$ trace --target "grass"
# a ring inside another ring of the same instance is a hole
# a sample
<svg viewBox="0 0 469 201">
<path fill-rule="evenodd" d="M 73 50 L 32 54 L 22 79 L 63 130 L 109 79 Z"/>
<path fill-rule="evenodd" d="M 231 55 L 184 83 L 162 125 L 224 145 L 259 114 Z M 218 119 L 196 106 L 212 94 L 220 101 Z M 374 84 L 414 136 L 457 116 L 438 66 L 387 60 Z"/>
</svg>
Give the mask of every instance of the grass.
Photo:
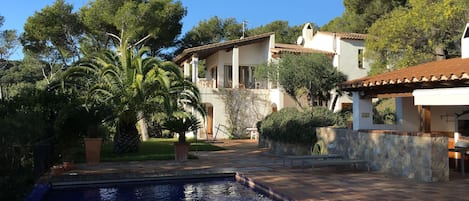
<svg viewBox="0 0 469 201">
<path fill-rule="evenodd" d="M 134 161 L 157 160 L 174 160 L 174 147 L 173 143 L 177 141 L 176 139 L 168 139 L 154 138 L 142 143 L 141 144 L 138 152 L 134 153 L 117 154 L 113 153 L 112 148 L 112 144 L 105 144 L 101 153 L 101 161 Z M 190 151 L 215 151 L 224 150 L 224 148 L 220 147 L 204 142 L 194 142 L 188 141 L 191 142 Z M 189 154 L 189 159 L 197 159 L 197 157 Z"/>
</svg>

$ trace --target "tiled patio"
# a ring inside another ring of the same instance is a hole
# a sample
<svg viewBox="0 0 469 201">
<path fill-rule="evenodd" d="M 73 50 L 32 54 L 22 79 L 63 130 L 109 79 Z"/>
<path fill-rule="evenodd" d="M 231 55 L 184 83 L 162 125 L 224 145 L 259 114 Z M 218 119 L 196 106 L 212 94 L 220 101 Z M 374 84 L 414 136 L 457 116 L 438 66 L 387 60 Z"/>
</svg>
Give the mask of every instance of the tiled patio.
<svg viewBox="0 0 469 201">
<path fill-rule="evenodd" d="M 123 179 L 183 174 L 201 173 L 240 172 L 255 181 L 295 200 L 469 200 L 469 174 L 463 177 L 451 169 L 451 182 L 425 183 L 412 180 L 394 177 L 376 172 L 372 172 L 352 170 L 338 170 L 334 167 L 301 169 L 282 166 L 282 160 L 272 155 L 268 154 L 266 150 L 257 148 L 257 143 L 250 140 L 237 140 L 235 141 L 225 141 L 217 145 L 227 148 L 227 150 L 214 152 L 192 152 L 200 158 L 186 162 L 164 161 L 156 161 L 109 163 L 102 163 L 98 165 L 90 166 L 83 164 L 76 165 L 76 169 L 70 171 L 61 176 L 48 178 L 52 182 L 74 182 L 82 180 L 111 179 Z"/>
</svg>

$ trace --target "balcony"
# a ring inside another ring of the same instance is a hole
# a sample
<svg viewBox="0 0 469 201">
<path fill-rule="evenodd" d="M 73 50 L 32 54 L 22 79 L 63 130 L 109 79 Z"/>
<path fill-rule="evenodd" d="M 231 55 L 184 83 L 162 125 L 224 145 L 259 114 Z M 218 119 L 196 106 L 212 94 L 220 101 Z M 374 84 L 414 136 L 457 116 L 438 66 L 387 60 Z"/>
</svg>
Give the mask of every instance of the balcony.
<svg viewBox="0 0 469 201">
<path fill-rule="evenodd" d="M 225 85 L 221 87 L 217 87 L 217 84 L 215 79 L 211 79 L 209 80 L 205 78 L 199 78 L 197 81 L 197 87 L 200 88 L 210 89 L 221 88 L 232 88 L 232 84 L 231 81 L 228 81 Z M 239 83 L 239 88 L 250 89 L 269 89 L 268 84 L 268 82 L 264 81 L 260 82 L 254 82 L 250 84 L 243 83 Z M 271 84 L 273 85 L 269 88 L 276 88 L 276 86 L 275 84 Z"/>
<path fill-rule="evenodd" d="M 214 79 L 207 80 L 206 78 L 199 78 L 197 81 L 197 87 L 200 88 L 216 88 L 216 80 Z"/>
</svg>

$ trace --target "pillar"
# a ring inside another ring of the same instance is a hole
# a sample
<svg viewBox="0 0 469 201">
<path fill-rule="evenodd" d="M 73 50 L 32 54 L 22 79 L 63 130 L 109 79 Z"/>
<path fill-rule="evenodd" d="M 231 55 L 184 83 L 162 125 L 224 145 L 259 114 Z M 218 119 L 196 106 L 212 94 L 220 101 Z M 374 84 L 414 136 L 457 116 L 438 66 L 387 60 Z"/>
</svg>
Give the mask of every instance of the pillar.
<svg viewBox="0 0 469 201">
<path fill-rule="evenodd" d="M 190 76 L 190 65 L 186 60 L 183 65 L 184 65 L 183 74 L 185 78 L 191 77 Z"/>
<path fill-rule="evenodd" d="M 353 105 L 353 130 L 368 129 L 372 129 L 373 121 L 373 110 L 372 99 L 369 97 L 360 97 L 360 92 L 354 91 L 353 93 L 352 91 Z"/>
<path fill-rule="evenodd" d="M 192 81 L 193 83 L 197 83 L 198 73 L 198 59 L 197 55 L 193 55 L 192 58 L 191 65 L 192 63 Z"/>
<path fill-rule="evenodd" d="M 225 73 L 224 62 L 223 58 L 224 59 L 222 54 L 218 53 L 218 57 L 217 70 L 217 86 L 220 88 L 224 88 L 225 78 Z"/>
<path fill-rule="evenodd" d="M 232 88 L 239 88 L 239 49 L 238 47 L 234 47 L 232 52 Z"/>
</svg>

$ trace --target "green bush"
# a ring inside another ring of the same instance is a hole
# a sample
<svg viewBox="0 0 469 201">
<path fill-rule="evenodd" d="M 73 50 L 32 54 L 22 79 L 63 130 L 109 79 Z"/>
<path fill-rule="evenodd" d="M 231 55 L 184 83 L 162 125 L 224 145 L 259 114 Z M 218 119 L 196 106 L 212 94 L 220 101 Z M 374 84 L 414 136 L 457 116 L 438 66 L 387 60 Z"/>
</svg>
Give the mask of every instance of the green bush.
<svg viewBox="0 0 469 201">
<path fill-rule="evenodd" d="M 33 90 L 23 90 L 18 95 L 7 100 L 0 100 L 0 159 L 3 163 L 0 167 L 0 188 L 4 190 L 0 192 L 0 200 L 23 200 L 34 184 L 34 174 L 33 153 L 35 144 L 46 139 L 54 139 L 61 138 L 66 139 L 70 137 L 70 141 L 77 140 L 71 136 L 66 136 L 67 132 L 59 130 L 55 126 L 60 125 L 57 119 L 67 112 L 62 110 L 67 105 L 74 101 L 72 96 L 47 91 Z M 49 156 L 51 160 L 58 160 L 58 152 L 52 146 L 53 153 Z M 70 124 L 64 125 L 64 128 Z M 52 145 L 57 147 L 57 144 Z"/>
<path fill-rule="evenodd" d="M 271 114 L 261 121 L 256 124 L 261 137 L 264 137 L 274 141 L 278 141 L 297 144 L 310 144 L 316 142 L 316 137 L 315 128 L 334 125 L 338 119 L 336 114 L 335 114 L 323 107 L 316 107 L 305 111 L 299 111 L 294 108 L 286 108 Z"/>
</svg>

